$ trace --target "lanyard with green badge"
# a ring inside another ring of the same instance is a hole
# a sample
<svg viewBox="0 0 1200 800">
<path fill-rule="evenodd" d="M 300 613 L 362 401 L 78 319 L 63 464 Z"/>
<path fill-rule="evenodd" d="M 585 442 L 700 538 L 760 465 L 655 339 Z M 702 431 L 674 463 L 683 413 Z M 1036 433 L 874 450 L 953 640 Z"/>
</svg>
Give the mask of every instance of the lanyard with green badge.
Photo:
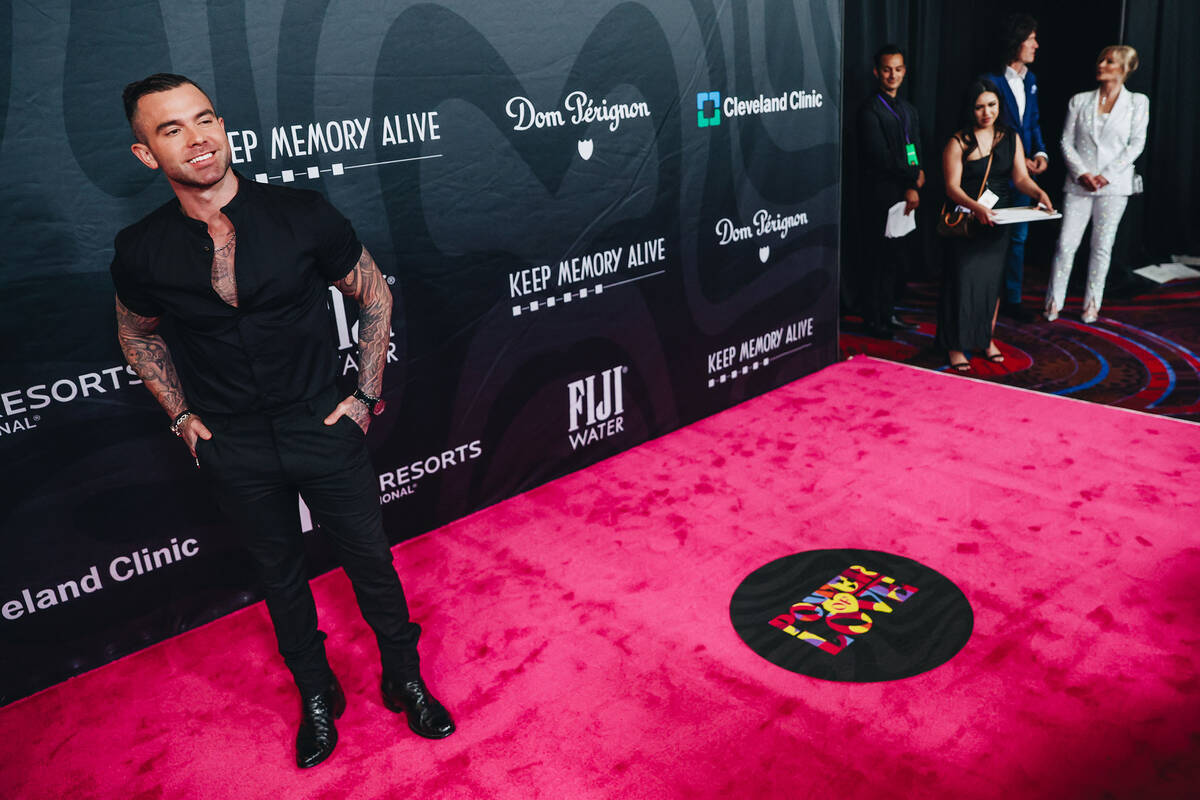
<svg viewBox="0 0 1200 800">
<path fill-rule="evenodd" d="M 882 94 L 877 94 L 880 100 L 892 115 L 900 122 L 905 140 L 905 151 L 907 164 L 911 166 L 918 166 L 918 160 L 915 145 L 910 139 L 908 129 L 908 122 L 906 113 L 902 118 L 892 107 L 887 101 Z"/>
</svg>

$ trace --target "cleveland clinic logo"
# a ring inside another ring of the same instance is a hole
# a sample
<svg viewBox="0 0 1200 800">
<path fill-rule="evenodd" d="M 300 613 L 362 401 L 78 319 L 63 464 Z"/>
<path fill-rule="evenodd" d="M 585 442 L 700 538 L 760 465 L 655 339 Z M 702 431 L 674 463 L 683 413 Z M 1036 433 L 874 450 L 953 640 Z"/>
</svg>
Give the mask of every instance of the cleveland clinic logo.
<svg viewBox="0 0 1200 800">
<path fill-rule="evenodd" d="M 567 386 L 569 422 L 568 437 L 573 451 L 612 436 L 623 431 L 623 376 L 629 369 L 625 366 L 617 366 L 571 382 Z"/>
<path fill-rule="evenodd" d="M 699 128 L 718 126 L 721 122 L 721 112 L 720 108 L 721 100 L 720 91 L 698 92 L 696 96 L 697 108 L 697 124 Z"/>
<path fill-rule="evenodd" d="M 824 104 L 823 94 L 815 90 L 796 89 L 770 96 L 762 94 L 752 99 L 744 99 L 730 95 L 723 98 L 719 91 L 710 91 L 700 92 L 696 94 L 697 124 L 698 128 L 708 128 L 720 126 L 723 118 L 754 116 L 780 112 L 809 110 L 822 108 Z"/>
</svg>

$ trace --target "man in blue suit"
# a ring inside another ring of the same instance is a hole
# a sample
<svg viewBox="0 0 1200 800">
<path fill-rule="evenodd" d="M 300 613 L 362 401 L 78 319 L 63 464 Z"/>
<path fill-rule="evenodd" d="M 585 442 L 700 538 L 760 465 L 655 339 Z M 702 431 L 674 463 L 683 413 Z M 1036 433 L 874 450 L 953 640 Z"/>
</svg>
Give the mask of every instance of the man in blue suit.
<svg viewBox="0 0 1200 800">
<path fill-rule="evenodd" d="M 1039 121 L 1038 88 L 1036 77 L 1027 67 L 1033 63 L 1039 45 L 1036 38 L 1037 21 L 1027 14 L 1013 14 L 1006 19 L 1002 29 L 1003 57 L 1005 65 L 1003 71 L 982 76 L 997 85 L 1001 93 L 1000 122 L 1019 133 L 1024 147 L 1028 172 L 1035 177 L 1047 170 L 1048 162 Z M 1011 225 L 1011 236 L 1005 267 L 1000 313 L 1019 322 L 1029 322 L 1035 318 L 1035 313 L 1021 306 L 1025 244 L 1028 228 L 1027 222 Z M 1013 205 L 1029 205 L 1030 198 L 1015 192 Z"/>
</svg>

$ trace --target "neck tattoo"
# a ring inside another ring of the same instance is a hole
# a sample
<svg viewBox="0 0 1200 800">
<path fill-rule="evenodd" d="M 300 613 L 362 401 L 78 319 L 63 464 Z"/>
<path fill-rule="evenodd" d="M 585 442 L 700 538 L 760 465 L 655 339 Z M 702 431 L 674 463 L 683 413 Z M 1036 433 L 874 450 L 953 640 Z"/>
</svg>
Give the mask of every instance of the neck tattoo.
<svg viewBox="0 0 1200 800">
<path fill-rule="evenodd" d="M 215 255 L 224 255 L 234 246 L 236 239 L 236 230 L 229 235 L 229 236 L 224 245 L 214 251 Z"/>
</svg>

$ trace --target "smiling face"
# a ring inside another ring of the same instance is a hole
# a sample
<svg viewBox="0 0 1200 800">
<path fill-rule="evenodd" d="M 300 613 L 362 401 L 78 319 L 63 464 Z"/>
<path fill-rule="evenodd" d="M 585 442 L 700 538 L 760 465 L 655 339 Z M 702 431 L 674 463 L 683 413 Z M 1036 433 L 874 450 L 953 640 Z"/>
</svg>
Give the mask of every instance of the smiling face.
<svg viewBox="0 0 1200 800">
<path fill-rule="evenodd" d="M 995 121 L 999 113 L 999 103 L 998 96 L 992 92 L 983 92 L 976 99 L 973 106 L 973 112 L 976 129 L 984 129 L 990 127 Z"/>
<path fill-rule="evenodd" d="M 230 167 L 230 152 L 222 118 L 216 116 L 209 99 L 200 89 L 190 83 L 167 90 L 144 95 L 138 101 L 132 125 L 139 141 L 131 146 L 133 153 L 148 167 L 162 170 L 172 184 L 201 189 L 213 186 L 225 177 Z"/>
<path fill-rule="evenodd" d="M 879 83 L 880 90 L 890 95 L 894 95 L 903 81 L 906 71 L 903 55 L 898 53 L 881 56 L 879 65 L 873 71 Z"/>
</svg>

